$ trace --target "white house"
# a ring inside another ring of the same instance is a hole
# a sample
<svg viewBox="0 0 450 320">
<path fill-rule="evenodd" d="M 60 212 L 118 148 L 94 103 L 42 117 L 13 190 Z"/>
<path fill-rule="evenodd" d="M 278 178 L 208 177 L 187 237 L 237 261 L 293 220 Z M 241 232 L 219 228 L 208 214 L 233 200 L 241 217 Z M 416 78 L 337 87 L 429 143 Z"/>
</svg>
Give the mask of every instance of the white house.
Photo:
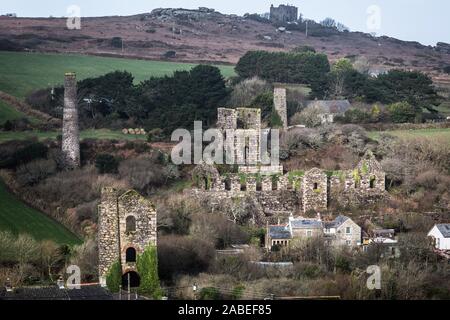
<svg viewBox="0 0 450 320">
<path fill-rule="evenodd" d="M 434 243 L 434 247 L 439 250 L 447 251 L 450 250 L 450 223 L 448 224 L 438 224 L 434 226 L 428 234 L 429 235 L 427 236 L 432 238 Z"/>
</svg>

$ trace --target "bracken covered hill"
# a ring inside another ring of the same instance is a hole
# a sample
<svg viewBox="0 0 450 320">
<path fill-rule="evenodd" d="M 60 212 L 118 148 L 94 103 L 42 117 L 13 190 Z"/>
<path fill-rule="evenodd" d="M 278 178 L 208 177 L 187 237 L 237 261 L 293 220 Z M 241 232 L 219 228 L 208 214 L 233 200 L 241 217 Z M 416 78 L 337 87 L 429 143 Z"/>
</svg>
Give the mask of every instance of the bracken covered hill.
<svg viewBox="0 0 450 320">
<path fill-rule="evenodd" d="M 156 59 L 169 58 L 178 61 L 203 62 L 208 61 L 234 64 L 246 51 L 260 49 L 274 51 L 287 51 L 299 46 L 307 45 L 327 54 L 332 61 L 338 58 L 363 56 L 367 57 L 375 70 L 383 70 L 393 68 L 415 69 L 427 72 L 440 82 L 450 82 L 450 75 L 443 73 L 443 68 L 450 65 L 450 45 L 442 43 L 435 47 L 424 46 L 416 42 L 408 42 L 386 37 L 376 37 L 360 32 L 333 32 L 316 34 L 308 37 L 301 31 L 279 32 L 274 24 L 234 15 L 225 15 L 210 9 L 195 10 L 179 9 L 155 9 L 152 13 L 129 16 L 82 18 L 80 30 L 69 30 L 66 26 L 66 18 L 22 18 L 0 17 L 0 50 L 24 51 L 65 52 L 133 57 L 145 59 Z"/>
</svg>

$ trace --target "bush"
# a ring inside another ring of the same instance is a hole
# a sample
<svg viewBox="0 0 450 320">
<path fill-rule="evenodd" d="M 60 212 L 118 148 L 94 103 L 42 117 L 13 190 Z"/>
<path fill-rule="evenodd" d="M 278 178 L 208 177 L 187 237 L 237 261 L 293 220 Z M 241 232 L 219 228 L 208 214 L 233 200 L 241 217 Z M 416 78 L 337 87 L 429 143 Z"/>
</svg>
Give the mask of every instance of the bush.
<svg viewBox="0 0 450 320">
<path fill-rule="evenodd" d="M 158 238 L 158 250 L 159 274 L 162 279 L 171 280 L 181 274 L 197 274 L 206 271 L 214 260 L 215 254 L 214 247 L 208 242 L 201 239 L 184 236 L 171 236 L 162 236 Z"/>
<path fill-rule="evenodd" d="M 18 183 L 22 186 L 30 185 L 34 185 L 54 174 L 57 170 L 57 166 L 55 160 L 47 160 L 41 159 L 19 166 L 16 172 L 16 176 Z"/>
<path fill-rule="evenodd" d="M 190 236 L 197 238 L 201 234 L 201 238 L 215 245 L 216 249 L 224 249 L 233 244 L 243 244 L 248 242 L 251 237 L 237 225 L 223 216 L 218 214 L 214 215 L 209 214 L 197 214 L 192 217 L 192 221 L 190 227 Z"/>
<path fill-rule="evenodd" d="M 450 65 L 446 66 L 443 68 L 443 70 L 444 72 L 448 74 L 450 74 Z"/>
<path fill-rule="evenodd" d="M 0 168 L 14 168 L 22 164 L 30 162 L 34 160 L 45 158 L 47 157 L 48 147 L 44 144 L 33 140 L 31 141 L 13 141 L 3 144 L 0 149 L 1 153 L 0 154 Z"/>
<path fill-rule="evenodd" d="M 109 291 L 114 292 L 119 292 L 120 289 L 122 285 L 122 270 L 121 266 L 120 261 L 116 261 L 111 267 L 107 274 L 106 279 L 106 284 Z"/>
<path fill-rule="evenodd" d="M 263 93 L 270 92 L 272 88 L 268 82 L 257 77 L 252 78 L 244 80 L 235 85 L 231 94 L 229 102 L 229 105 L 233 107 L 244 107 L 252 105 L 255 99 Z"/>
<path fill-rule="evenodd" d="M 158 258 L 157 254 L 156 247 L 150 246 L 145 249 L 143 253 L 137 257 L 137 269 L 139 273 L 140 277 L 140 286 L 138 290 L 141 294 L 150 296 L 154 299 L 161 299 L 162 295 L 162 291 L 160 285 L 158 273 Z"/>
<path fill-rule="evenodd" d="M 140 157 L 126 160 L 121 163 L 118 170 L 121 178 L 129 182 L 132 188 L 142 193 L 149 193 L 155 188 L 159 187 L 165 184 L 168 179 L 172 177 L 169 170 L 169 166 L 165 167 L 156 163 L 154 159 L 149 156 L 142 156 Z"/>
<path fill-rule="evenodd" d="M 117 48 L 122 48 L 123 42 L 123 41 L 121 37 L 113 37 L 111 40 L 111 46 Z"/>
<path fill-rule="evenodd" d="M 220 291 L 216 288 L 212 287 L 207 287 L 209 288 L 202 288 L 199 294 L 199 299 L 202 300 L 217 300 L 221 299 L 221 295 Z"/>
<path fill-rule="evenodd" d="M 417 110 L 407 102 L 400 102 L 389 105 L 387 109 L 390 115 L 392 122 L 397 123 L 404 123 L 413 122 L 415 121 L 418 114 Z"/>
<path fill-rule="evenodd" d="M 322 124 L 322 120 L 320 116 L 320 115 L 324 113 L 324 111 L 321 107 L 317 106 L 310 106 L 305 109 L 299 113 L 297 113 L 292 117 L 291 122 L 294 125 L 304 125 L 309 128 L 312 128 L 320 126 Z"/>
<path fill-rule="evenodd" d="M 278 112 L 273 108 L 271 113 L 270 120 L 270 127 L 273 128 L 283 128 L 283 122 Z"/>
<path fill-rule="evenodd" d="M 172 51 L 168 51 L 164 53 L 163 57 L 167 59 L 174 58 L 176 57 L 176 51 L 170 50 Z"/>
<path fill-rule="evenodd" d="M 108 154 L 98 154 L 95 160 L 95 165 L 98 170 L 100 174 L 110 173 L 114 173 L 113 174 L 118 172 L 119 161 L 112 155 Z"/>
</svg>

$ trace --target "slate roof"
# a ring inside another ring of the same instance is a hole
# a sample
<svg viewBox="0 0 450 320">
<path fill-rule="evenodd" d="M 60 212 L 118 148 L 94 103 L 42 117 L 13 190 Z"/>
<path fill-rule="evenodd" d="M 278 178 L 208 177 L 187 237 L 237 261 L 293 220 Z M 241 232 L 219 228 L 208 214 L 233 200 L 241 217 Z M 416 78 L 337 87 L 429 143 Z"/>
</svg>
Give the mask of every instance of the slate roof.
<svg viewBox="0 0 450 320">
<path fill-rule="evenodd" d="M 319 229 L 323 228 L 323 226 L 322 221 L 309 219 L 294 219 L 290 221 L 291 227 L 294 229 Z"/>
<path fill-rule="evenodd" d="M 3 288 L 0 289 L 0 300 L 112 300 L 113 298 L 112 294 L 105 289 L 99 286 L 84 286 L 79 289 L 75 289 L 71 290 L 67 289 L 60 289 L 56 286 L 50 286 L 46 287 L 29 287 L 17 288 L 12 292 L 8 292 Z"/>
<path fill-rule="evenodd" d="M 440 224 L 436 225 L 438 229 L 442 234 L 444 237 L 445 238 L 450 238 L 450 224 Z"/>
<path fill-rule="evenodd" d="M 341 114 L 346 112 L 351 106 L 350 102 L 347 100 L 315 100 L 307 102 L 307 107 L 313 106 L 317 106 L 323 109 L 326 113 L 337 114 Z"/>
<path fill-rule="evenodd" d="M 278 226 L 269 226 L 269 237 L 276 240 L 281 240 L 290 239 L 291 237 L 290 230 L 286 227 L 288 226 L 282 226 L 276 225 Z"/>
<path fill-rule="evenodd" d="M 348 217 L 340 215 L 341 216 L 337 216 L 333 221 L 329 222 L 325 222 L 324 224 L 326 228 L 337 228 L 343 224 L 343 223 L 349 219 Z"/>
</svg>

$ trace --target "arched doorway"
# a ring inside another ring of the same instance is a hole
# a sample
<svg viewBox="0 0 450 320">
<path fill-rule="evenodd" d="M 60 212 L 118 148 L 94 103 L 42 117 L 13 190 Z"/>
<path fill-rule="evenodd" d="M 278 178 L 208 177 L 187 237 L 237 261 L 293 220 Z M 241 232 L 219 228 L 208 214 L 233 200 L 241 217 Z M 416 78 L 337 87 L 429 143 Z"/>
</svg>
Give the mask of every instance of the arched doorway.
<svg viewBox="0 0 450 320">
<path fill-rule="evenodd" d="M 128 247 L 126 251 L 126 262 L 136 262 L 136 250 L 132 247 Z"/>
<path fill-rule="evenodd" d="M 128 288 L 128 283 L 130 284 L 130 288 L 136 288 L 140 286 L 140 278 L 137 272 L 131 271 L 129 271 L 122 276 L 122 288 L 125 290 L 129 289 Z"/>
</svg>

